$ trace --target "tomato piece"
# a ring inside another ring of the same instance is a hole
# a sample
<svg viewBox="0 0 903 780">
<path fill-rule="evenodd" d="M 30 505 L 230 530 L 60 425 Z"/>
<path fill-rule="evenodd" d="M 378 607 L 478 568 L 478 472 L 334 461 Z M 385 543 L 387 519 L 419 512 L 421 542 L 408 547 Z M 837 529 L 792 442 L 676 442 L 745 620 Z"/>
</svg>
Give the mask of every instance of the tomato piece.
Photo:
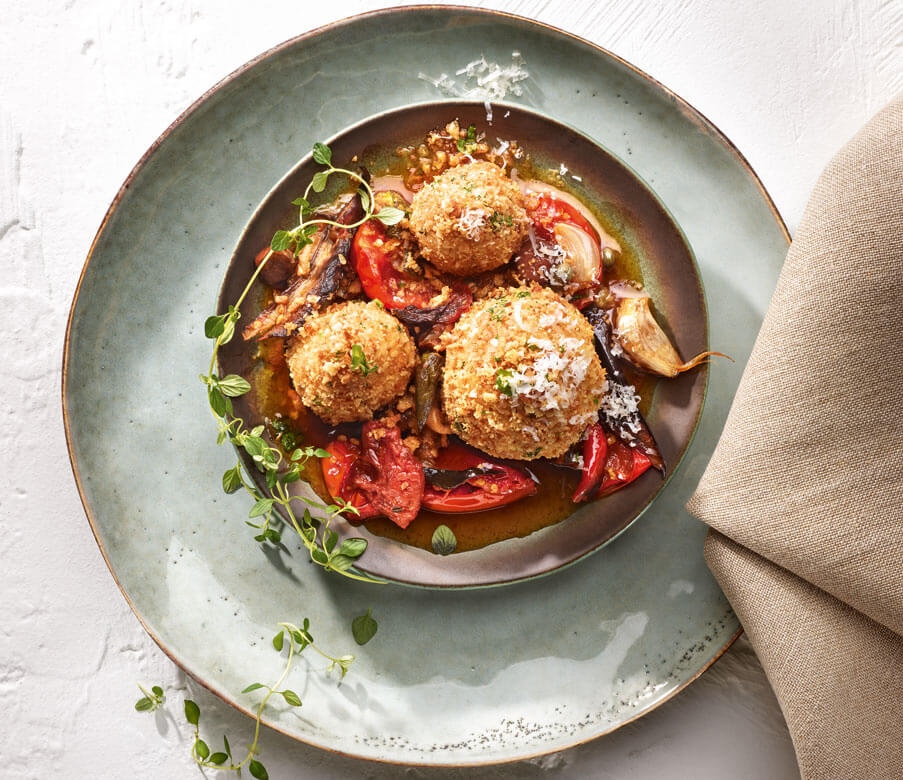
<svg viewBox="0 0 903 780">
<path fill-rule="evenodd" d="M 607 496 L 638 478 L 642 474 L 651 467 L 652 463 L 648 456 L 640 450 L 632 448 L 620 441 L 616 441 L 609 449 L 609 454 L 606 460 L 605 470 L 606 476 L 600 485 L 597 497 Z"/>
<path fill-rule="evenodd" d="M 330 457 L 321 461 L 323 475 L 327 490 L 334 499 L 339 499 L 354 506 L 360 514 L 351 516 L 366 519 L 379 514 L 361 491 L 351 488 L 348 484 L 348 478 L 353 466 L 360 456 L 360 448 L 348 441 L 334 440 L 325 447 L 326 451 L 330 453 Z"/>
<path fill-rule="evenodd" d="M 401 528 L 406 528 L 419 512 L 425 484 L 423 466 L 402 441 L 397 425 L 388 426 L 382 421 L 370 421 L 363 426 L 361 454 L 351 465 L 345 486 L 362 494 L 377 513 L 386 516 Z"/>
<path fill-rule="evenodd" d="M 585 500 L 589 495 L 602 481 L 604 477 L 608 451 L 606 430 L 598 423 L 594 423 L 588 431 L 583 444 L 581 474 L 581 478 L 571 500 L 576 503 Z"/>
<path fill-rule="evenodd" d="M 529 215 L 533 223 L 534 229 L 539 236 L 550 241 L 554 241 L 554 226 L 559 223 L 564 222 L 581 229 L 587 233 L 599 244 L 600 239 L 595 229 L 576 207 L 565 201 L 558 199 L 551 193 L 544 192 L 539 194 L 535 199 L 530 198 Z"/>
<path fill-rule="evenodd" d="M 492 468 L 492 472 L 468 477 L 464 483 L 449 490 L 444 490 L 427 483 L 424 490 L 422 506 L 435 512 L 450 513 L 478 512 L 509 504 L 536 493 L 537 486 L 533 479 L 524 471 L 492 459 L 468 447 L 452 444 L 439 451 L 436 465 L 441 471 L 461 472 L 482 467 Z"/>
<path fill-rule="evenodd" d="M 369 298 L 379 300 L 389 309 L 402 309 L 409 306 L 424 308 L 438 291 L 421 278 L 399 270 L 391 261 L 400 259 L 401 245 L 399 241 L 387 237 L 385 226 L 377 220 L 370 219 L 358 228 L 352 247 L 352 260 L 364 290 Z"/>
</svg>

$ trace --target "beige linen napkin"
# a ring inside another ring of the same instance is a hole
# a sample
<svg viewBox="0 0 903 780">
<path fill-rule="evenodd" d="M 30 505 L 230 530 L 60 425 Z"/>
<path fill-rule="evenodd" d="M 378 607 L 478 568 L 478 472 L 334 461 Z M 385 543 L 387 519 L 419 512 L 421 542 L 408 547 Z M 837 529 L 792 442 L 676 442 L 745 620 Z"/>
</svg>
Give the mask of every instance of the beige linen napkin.
<svg viewBox="0 0 903 780">
<path fill-rule="evenodd" d="M 903 780 L 903 95 L 880 112 L 837 155 L 820 178 L 797 231 L 718 446 L 687 508 L 713 528 L 705 543 L 706 560 L 734 608 L 776 692 L 794 742 L 802 775 L 808 779 Z"/>
</svg>

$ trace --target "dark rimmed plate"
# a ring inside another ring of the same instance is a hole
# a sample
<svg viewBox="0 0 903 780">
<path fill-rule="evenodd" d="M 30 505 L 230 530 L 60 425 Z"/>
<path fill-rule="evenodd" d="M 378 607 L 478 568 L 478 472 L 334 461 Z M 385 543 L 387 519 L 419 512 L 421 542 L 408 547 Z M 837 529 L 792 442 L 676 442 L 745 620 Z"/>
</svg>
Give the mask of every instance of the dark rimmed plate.
<svg viewBox="0 0 903 780">
<path fill-rule="evenodd" d="M 190 675 L 237 708 L 250 713 L 257 699 L 238 693 L 253 679 L 277 679 L 282 662 L 269 643 L 277 622 L 310 616 L 318 642 L 335 653 L 356 652 L 358 659 L 340 688 L 315 665 L 297 664 L 284 684 L 304 696 L 304 708 L 266 709 L 264 723 L 308 744 L 358 757 L 411 764 L 475 765 L 516 760 L 556 751 L 605 734 L 647 713 L 697 678 L 735 639 L 739 625 L 702 559 L 703 526 L 683 509 L 714 447 L 783 262 L 788 236 L 770 200 L 744 159 L 705 118 L 650 77 L 586 41 L 529 20 L 477 9 L 416 7 L 372 13 L 322 28 L 270 51 L 218 84 L 173 124 L 138 163 L 109 209 L 90 252 L 71 311 L 63 363 L 63 412 L 74 471 L 92 531 L 126 598 L 153 638 Z M 713 341 L 738 362 L 713 365 L 704 415 L 680 469 L 643 520 L 579 565 L 503 588 L 434 591 L 396 586 L 362 586 L 320 573 L 297 551 L 270 557 L 248 538 L 246 499 L 220 493 L 220 478 L 235 456 L 216 439 L 198 374 L 207 370 L 210 345 L 202 333 L 230 254 L 255 206 L 316 140 L 330 137 L 352 122 L 403 103 L 438 97 L 416 74 L 451 72 L 479 56 L 505 63 L 516 46 L 526 55 L 531 76 L 523 102 L 587 132 L 632 165 L 666 202 L 694 248 L 707 293 Z M 363 649 L 353 645 L 349 621 L 369 608 L 380 622 L 379 634 Z"/>
<path fill-rule="evenodd" d="M 328 139 L 335 165 L 348 168 L 365 149 L 392 150 L 458 118 L 463 127 L 473 124 L 493 138 L 514 139 L 533 157 L 535 166 L 554 174 L 564 164 L 568 183 L 586 201 L 592 203 L 623 244 L 633 252 L 661 320 L 681 354 L 691 356 L 708 349 L 704 294 L 693 254 L 678 226 L 652 190 L 623 162 L 584 133 L 540 113 L 512 104 L 495 104 L 490 127 L 483 101 L 445 101 L 402 107 L 372 116 Z M 634 522 L 666 487 L 659 472 L 649 471 L 633 484 L 609 497 L 583 505 L 564 521 L 536 533 L 445 557 L 377 535 L 339 520 L 334 526 L 341 538 L 360 535 L 368 540 L 368 549 L 357 565 L 360 571 L 397 582 L 432 587 L 471 587 L 504 584 L 553 571 L 597 550 Z M 291 227 L 285 217 L 297 215 L 290 202 L 303 192 L 319 167 L 308 154 L 265 196 L 241 236 L 226 273 L 219 300 L 220 313 L 237 300 L 254 270 L 253 258 L 279 228 Z M 703 406 L 708 367 L 704 366 L 657 385 L 648 420 L 668 467 L 667 478 L 673 474 L 689 444 Z M 235 338 L 221 350 L 221 372 L 251 377 L 256 345 Z M 236 412 L 251 427 L 263 420 L 254 391 L 235 402 Z M 258 312 L 253 292 L 242 307 L 242 323 L 250 322 Z M 302 483 L 300 494 L 315 499 L 312 489 Z M 251 467 L 263 488 L 262 475 Z"/>
</svg>

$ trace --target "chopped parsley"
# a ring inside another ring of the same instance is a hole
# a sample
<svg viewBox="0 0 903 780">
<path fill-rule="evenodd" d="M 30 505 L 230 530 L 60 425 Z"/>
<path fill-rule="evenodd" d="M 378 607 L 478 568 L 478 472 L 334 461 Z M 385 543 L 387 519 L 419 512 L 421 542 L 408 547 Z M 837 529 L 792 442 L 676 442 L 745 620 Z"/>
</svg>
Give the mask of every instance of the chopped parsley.
<svg viewBox="0 0 903 780">
<path fill-rule="evenodd" d="M 495 385 L 499 392 L 511 398 L 514 394 L 514 390 L 511 384 L 511 379 L 513 375 L 513 370 L 506 368 L 501 368 L 496 371 L 495 378 Z"/>
<path fill-rule="evenodd" d="M 361 372 L 364 377 L 378 370 L 378 365 L 369 363 L 364 352 L 363 347 L 359 344 L 353 344 L 350 352 L 351 358 L 351 366 L 352 370 L 357 370 Z"/>
<path fill-rule="evenodd" d="M 457 139 L 457 147 L 459 151 L 469 155 L 477 146 L 476 138 L 476 129 L 475 125 L 470 125 L 467 130 L 466 137 Z"/>
</svg>

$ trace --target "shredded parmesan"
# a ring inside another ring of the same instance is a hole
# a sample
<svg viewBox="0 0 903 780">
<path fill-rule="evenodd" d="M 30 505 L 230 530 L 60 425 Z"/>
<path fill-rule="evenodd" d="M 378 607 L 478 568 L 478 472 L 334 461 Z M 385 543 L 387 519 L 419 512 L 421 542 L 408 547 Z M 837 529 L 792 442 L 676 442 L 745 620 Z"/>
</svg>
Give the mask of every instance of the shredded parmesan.
<svg viewBox="0 0 903 780">
<path fill-rule="evenodd" d="M 638 420 L 638 405 L 641 399 L 632 385 L 615 385 L 607 382 L 607 388 L 600 409 L 613 429 L 618 430 L 629 439 L 640 430 L 640 424 Z"/>
<path fill-rule="evenodd" d="M 481 234 L 481 230 L 485 223 L 486 213 L 481 209 L 465 209 L 457 220 L 457 229 L 469 239 L 475 241 L 479 240 Z"/>
<path fill-rule="evenodd" d="M 519 366 L 506 381 L 511 392 L 509 400 L 516 404 L 522 396 L 536 402 L 541 410 L 567 410 L 573 406 L 592 360 L 592 356 L 581 338 L 562 338 L 556 347 L 550 340 L 530 338 L 527 342 L 541 347 L 532 363 Z"/>
<path fill-rule="evenodd" d="M 437 79 L 422 72 L 418 74 L 419 78 L 431 84 L 445 94 L 457 97 L 484 100 L 486 104 L 487 120 L 492 122 L 492 111 L 490 101 L 503 100 L 509 93 L 518 96 L 523 94 L 522 82 L 530 77 L 524 59 L 519 51 L 512 51 L 511 64 L 504 65 L 486 60 L 484 56 L 472 61 L 455 72 L 456 79 L 443 72 Z"/>
</svg>

